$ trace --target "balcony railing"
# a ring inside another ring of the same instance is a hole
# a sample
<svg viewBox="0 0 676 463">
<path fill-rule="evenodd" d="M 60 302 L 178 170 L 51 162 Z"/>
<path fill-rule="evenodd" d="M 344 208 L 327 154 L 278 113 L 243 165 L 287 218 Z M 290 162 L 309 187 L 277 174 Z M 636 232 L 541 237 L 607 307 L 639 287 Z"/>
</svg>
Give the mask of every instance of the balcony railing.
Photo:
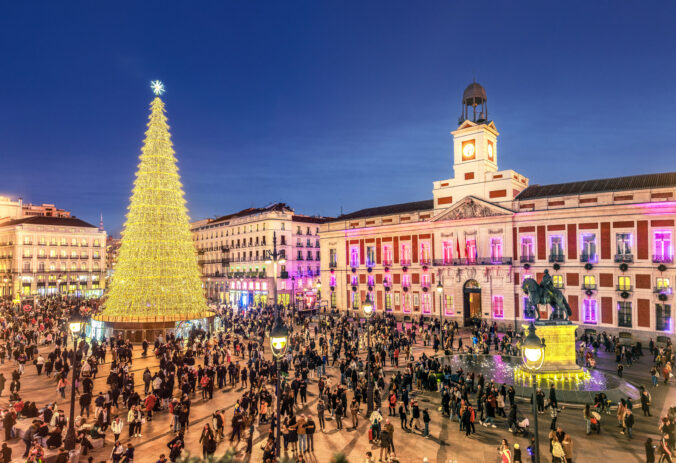
<svg viewBox="0 0 676 463">
<path fill-rule="evenodd" d="M 296 260 L 301 261 L 305 260 L 304 259 L 303 256 L 299 255 Z"/>
<path fill-rule="evenodd" d="M 653 263 L 673 263 L 673 256 L 657 255 L 653 255 Z"/>
<path fill-rule="evenodd" d="M 337 262 L 335 261 L 330 261 L 329 264 L 329 268 L 336 268 L 337 266 Z"/>
<path fill-rule="evenodd" d="M 552 263 L 556 263 L 554 262 L 561 263 L 565 261 L 565 256 L 562 254 L 550 254 L 549 257 L 549 262 Z"/>
<path fill-rule="evenodd" d="M 580 256 L 580 261 L 583 262 L 596 262 L 598 259 L 597 254 L 592 254 L 582 253 Z"/>
<path fill-rule="evenodd" d="M 437 259 L 433 260 L 433 266 L 447 266 L 470 265 L 512 265 L 512 257 L 480 257 L 478 258 L 455 258 L 450 260 L 442 259 Z"/>
<path fill-rule="evenodd" d="M 657 294 L 672 295 L 673 293 L 673 288 L 671 287 L 654 287 L 653 290 L 653 292 Z"/>
<path fill-rule="evenodd" d="M 411 261 L 409 260 L 401 260 L 400 263 L 401 266 L 409 266 L 411 265 Z"/>
<path fill-rule="evenodd" d="M 384 260 L 382 261 L 382 265 L 388 267 L 392 266 L 393 262 L 390 258 L 389 260 Z"/>
<path fill-rule="evenodd" d="M 520 257 L 520 263 L 534 263 L 535 261 L 535 257 L 531 255 L 523 255 L 521 256 Z"/>
<path fill-rule="evenodd" d="M 297 244 L 296 242 L 296 247 L 304 247 L 303 243 L 298 242 Z"/>
<path fill-rule="evenodd" d="M 619 263 L 629 263 L 633 262 L 634 258 L 632 254 L 615 254 L 614 258 L 614 262 Z"/>
<path fill-rule="evenodd" d="M 588 290 L 596 290 L 597 285 L 595 284 L 597 283 L 583 283 L 582 286 L 583 289 Z"/>
<path fill-rule="evenodd" d="M 625 291 L 630 292 L 633 290 L 631 285 L 616 285 L 616 290 L 619 291 Z"/>
<path fill-rule="evenodd" d="M 280 278 L 283 279 L 287 279 L 289 278 L 289 274 L 288 271 L 282 271 L 280 274 Z"/>
</svg>

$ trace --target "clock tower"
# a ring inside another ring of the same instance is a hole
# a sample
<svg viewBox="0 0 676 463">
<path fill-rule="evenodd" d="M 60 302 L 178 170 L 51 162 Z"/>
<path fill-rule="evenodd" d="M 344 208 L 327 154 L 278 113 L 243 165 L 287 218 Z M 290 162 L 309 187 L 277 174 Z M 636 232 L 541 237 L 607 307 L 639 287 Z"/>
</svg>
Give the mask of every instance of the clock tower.
<svg viewBox="0 0 676 463">
<path fill-rule="evenodd" d="M 453 165 L 454 177 L 447 180 L 434 182 L 435 209 L 446 207 L 470 195 L 491 200 L 495 202 L 510 202 L 527 184 L 528 180 L 518 173 L 511 171 L 499 171 L 497 160 L 497 139 L 499 134 L 493 121 L 488 119 L 487 97 L 485 89 L 479 83 L 473 82 L 463 91 L 462 108 L 458 128 L 451 132 L 453 139 Z"/>
</svg>

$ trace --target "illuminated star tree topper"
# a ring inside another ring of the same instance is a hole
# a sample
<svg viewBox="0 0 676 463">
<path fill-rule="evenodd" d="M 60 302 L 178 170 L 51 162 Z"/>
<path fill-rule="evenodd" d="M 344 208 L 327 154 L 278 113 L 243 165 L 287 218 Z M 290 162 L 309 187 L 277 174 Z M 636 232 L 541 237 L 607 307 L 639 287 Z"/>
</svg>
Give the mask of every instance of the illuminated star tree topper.
<svg viewBox="0 0 676 463">
<path fill-rule="evenodd" d="M 165 92 L 165 88 L 162 82 L 158 80 L 156 80 L 151 82 L 151 88 L 153 92 L 155 95 L 160 96 Z"/>
</svg>

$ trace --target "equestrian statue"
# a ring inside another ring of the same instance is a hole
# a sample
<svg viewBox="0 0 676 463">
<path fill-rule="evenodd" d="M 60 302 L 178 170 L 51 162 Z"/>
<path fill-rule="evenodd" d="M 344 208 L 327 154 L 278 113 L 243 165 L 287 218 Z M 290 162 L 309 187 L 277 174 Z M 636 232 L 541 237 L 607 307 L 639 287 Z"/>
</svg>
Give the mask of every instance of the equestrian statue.
<svg viewBox="0 0 676 463">
<path fill-rule="evenodd" d="M 528 301 L 525 310 L 525 317 L 537 320 L 540 320 L 540 313 L 538 309 L 538 305 L 551 305 L 550 320 L 568 320 L 572 313 L 571 309 L 565 297 L 561 291 L 553 286 L 552 278 L 546 268 L 540 284 L 533 278 L 526 278 L 523 282 L 522 289 L 528 297 Z"/>
</svg>

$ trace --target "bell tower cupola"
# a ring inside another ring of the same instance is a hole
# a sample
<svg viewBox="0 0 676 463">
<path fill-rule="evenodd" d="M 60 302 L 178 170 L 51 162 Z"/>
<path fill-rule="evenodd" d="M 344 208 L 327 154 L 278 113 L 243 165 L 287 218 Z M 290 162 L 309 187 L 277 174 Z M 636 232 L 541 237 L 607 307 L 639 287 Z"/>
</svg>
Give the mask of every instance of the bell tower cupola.
<svg viewBox="0 0 676 463">
<path fill-rule="evenodd" d="M 488 120 L 487 98 L 486 92 L 483 86 L 476 82 L 473 82 L 464 90 L 462 100 L 462 112 L 459 118 L 458 124 L 461 124 L 467 120 L 478 123 L 484 122 Z"/>
</svg>

